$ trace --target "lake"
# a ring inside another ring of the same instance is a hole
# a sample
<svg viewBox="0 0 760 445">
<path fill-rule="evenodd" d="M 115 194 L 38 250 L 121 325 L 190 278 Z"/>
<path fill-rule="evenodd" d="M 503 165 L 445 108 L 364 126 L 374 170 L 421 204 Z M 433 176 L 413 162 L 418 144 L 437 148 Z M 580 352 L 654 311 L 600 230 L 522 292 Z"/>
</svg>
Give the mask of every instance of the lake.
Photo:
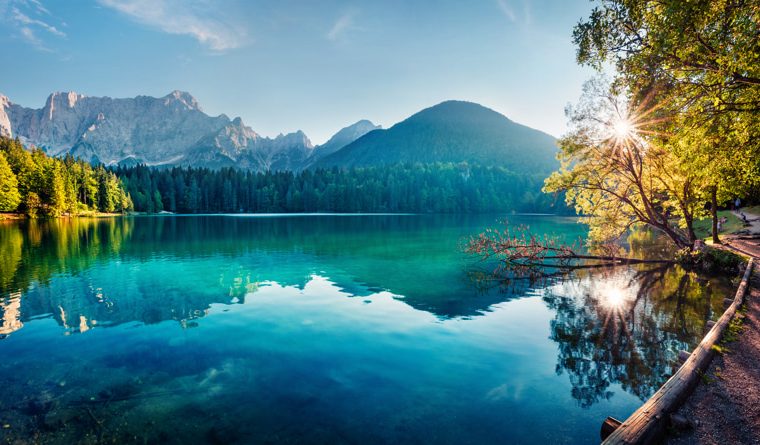
<svg viewBox="0 0 760 445">
<path fill-rule="evenodd" d="M 724 297 L 731 295 L 730 283 L 700 277 L 676 267 L 644 266 L 587 271 L 540 282 L 484 280 L 490 266 L 462 253 L 463 239 L 497 223 L 498 216 L 392 215 L 218 215 L 0 222 L 0 440 L 5 443 L 20 439 L 42 443 L 108 443 L 520 444 L 597 444 L 601 423 L 608 415 L 624 420 L 673 373 L 679 349 L 691 350 L 704 334 L 706 322 L 721 315 Z M 586 230 L 572 218 L 509 215 L 510 223 L 530 225 L 530 230 L 572 241 L 584 236 Z"/>
</svg>

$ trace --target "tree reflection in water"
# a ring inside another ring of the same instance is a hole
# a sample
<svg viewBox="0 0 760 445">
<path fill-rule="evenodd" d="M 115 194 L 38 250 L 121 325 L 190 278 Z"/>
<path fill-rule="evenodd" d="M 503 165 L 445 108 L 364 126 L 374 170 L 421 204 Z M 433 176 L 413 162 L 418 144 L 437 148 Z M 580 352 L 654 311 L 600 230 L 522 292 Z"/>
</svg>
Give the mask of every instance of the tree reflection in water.
<svg viewBox="0 0 760 445">
<path fill-rule="evenodd" d="M 69 332 L 82 332 L 94 326 L 110 326 L 136 320 L 148 324 L 174 319 L 187 328 L 214 303 L 241 303 L 256 290 L 260 278 L 302 286 L 303 270 L 345 270 L 340 287 L 357 296 L 364 290 L 354 283 L 382 284 L 390 281 L 408 305 L 444 318 L 476 316 L 508 298 L 540 294 L 553 313 L 549 337 L 558 344 L 557 374 L 568 373 L 576 401 L 585 408 L 612 395 L 615 384 L 643 399 L 649 396 L 672 372 L 679 349 L 691 350 L 704 333 L 706 322 L 722 310 L 722 286 L 716 281 L 706 281 L 676 266 L 643 266 L 561 272 L 548 276 L 540 272 L 510 280 L 498 279 L 484 263 L 466 267 L 468 275 L 483 292 L 472 296 L 464 292 L 473 288 L 451 272 L 461 271 L 461 261 L 451 261 L 451 247 L 439 248 L 439 237 L 419 241 L 413 252 L 398 248 L 407 245 L 410 234 L 420 233 L 429 221 L 407 218 L 333 219 L 245 219 L 215 218 L 75 219 L 0 225 L 0 338 L 13 333 L 38 316 L 51 316 Z M 94 275 L 85 271 L 115 262 L 143 265 L 164 257 L 177 260 L 222 256 L 231 266 L 214 269 L 197 280 L 168 280 L 144 267 L 135 281 L 130 274 Z M 631 255 L 637 257 L 657 251 L 646 233 L 628 239 Z M 285 269 L 276 260 L 283 251 L 286 258 L 304 254 L 303 266 Z M 429 278 L 421 281 L 415 270 L 417 266 L 444 265 L 450 265 L 427 271 Z M 388 268 L 403 260 L 408 267 Z M 363 248 L 361 257 L 355 254 L 358 245 Z M 416 252 L 424 252 L 418 257 L 408 258 Z M 66 275 L 64 281 L 52 278 Z"/>
<path fill-rule="evenodd" d="M 706 324 L 720 308 L 722 298 L 713 298 L 713 282 L 704 280 L 678 266 L 663 265 L 656 267 L 624 267 L 592 271 L 582 271 L 546 287 L 543 292 L 543 300 L 556 313 L 550 324 L 552 340 L 557 341 L 559 352 L 556 373 L 567 373 L 573 386 L 572 395 L 582 407 L 589 407 L 598 401 L 612 397 L 611 385 L 618 384 L 626 391 L 646 400 L 674 372 L 678 350 L 689 350 L 699 341 L 705 330 Z"/>
</svg>

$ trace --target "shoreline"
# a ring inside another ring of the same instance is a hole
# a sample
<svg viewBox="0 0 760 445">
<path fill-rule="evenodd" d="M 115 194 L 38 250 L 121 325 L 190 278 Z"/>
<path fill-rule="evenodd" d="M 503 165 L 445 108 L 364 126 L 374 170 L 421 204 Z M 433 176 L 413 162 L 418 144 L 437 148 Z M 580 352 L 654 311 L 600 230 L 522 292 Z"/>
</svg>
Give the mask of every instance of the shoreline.
<svg viewBox="0 0 760 445">
<path fill-rule="evenodd" d="M 131 216 L 130 214 L 98 212 L 92 212 L 90 213 L 83 213 L 72 215 L 63 215 L 55 217 L 44 216 L 35 218 L 30 218 L 22 213 L 0 213 L 0 221 L 14 221 L 34 219 L 39 220 L 50 220 L 54 219 L 87 217 L 92 218 L 102 218 L 122 216 Z"/>
<path fill-rule="evenodd" d="M 601 430 L 603 438 L 602 444 L 641 444 L 654 443 L 664 438 L 667 428 L 675 426 L 679 422 L 673 417 L 689 398 L 710 366 L 716 353 L 716 345 L 722 340 L 729 325 L 736 316 L 738 310 L 745 302 L 745 295 L 749 290 L 749 281 L 753 271 L 754 262 L 751 257 L 745 267 L 742 280 L 733 299 L 726 298 L 726 302 L 731 302 L 717 322 L 713 323 L 701 341 L 691 353 L 682 351 L 684 362 L 660 389 L 656 392 L 623 422 L 609 417 L 603 422 Z"/>
<path fill-rule="evenodd" d="M 0 213 L 0 220 L 25 220 L 29 219 L 46 220 L 65 218 L 76 218 L 80 217 L 91 218 L 120 217 L 130 217 L 139 216 L 143 217 L 200 216 L 221 216 L 244 217 L 277 217 L 300 216 L 415 216 L 438 215 L 493 215 L 550 217 L 567 218 L 578 218 L 578 215 L 566 215 L 546 213 L 513 213 L 509 211 L 501 212 L 496 211 L 492 212 L 472 213 L 418 213 L 400 212 L 396 213 L 390 212 L 281 212 L 255 213 L 177 213 L 171 212 L 155 213 L 139 212 L 117 213 L 105 213 L 101 212 L 85 213 L 52 217 L 45 216 L 36 218 L 29 218 L 25 215 L 20 213 Z"/>
<path fill-rule="evenodd" d="M 703 375 L 702 380 L 693 393 L 677 411 L 685 422 L 680 431 L 672 432 L 667 438 L 667 443 L 675 445 L 690 444 L 757 443 L 757 439 L 760 435 L 760 357 L 756 354 L 760 344 L 760 269 L 756 268 L 751 279 L 749 293 L 745 299 L 745 304 L 737 317 L 740 321 L 736 323 L 732 337 L 725 339 L 721 347 L 722 352 L 713 361 Z M 742 242 L 742 251 L 746 250 L 757 260 L 760 256 L 760 243 L 750 243 Z M 737 248 L 733 244 L 737 240 L 732 240 L 730 247 Z"/>
</svg>

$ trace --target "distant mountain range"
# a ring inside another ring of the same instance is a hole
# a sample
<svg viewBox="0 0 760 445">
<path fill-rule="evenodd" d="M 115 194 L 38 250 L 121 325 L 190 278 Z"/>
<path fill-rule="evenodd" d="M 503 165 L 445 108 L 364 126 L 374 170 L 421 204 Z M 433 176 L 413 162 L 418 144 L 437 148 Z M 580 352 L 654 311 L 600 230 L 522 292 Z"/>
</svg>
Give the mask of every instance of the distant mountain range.
<svg viewBox="0 0 760 445">
<path fill-rule="evenodd" d="M 231 120 L 224 114 L 214 117 L 204 113 L 193 96 L 185 92 L 175 91 L 161 98 L 145 96 L 123 99 L 84 96 L 73 92 L 51 94 L 42 109 L 26 108 L 11 102 L 7 97 L 0 95 L 0 135 L 20 138 L 24 143 L 38 146 L 55 157 L 69 153 L 76 157 L 108 165 L 144 163 L 150 165 L 184 165 L 217 168 L 229 166 L 261 171 L 270 170 L 301 170 L 317 160 L 321 153 L 331 153 L 369 131 L 379 127 L 365 120 L 343 129 L 323 146 L 315 147 L 304 133 L 300 131 L 271 138 L 263 137 L 244 124 L 240 118 Z"/>
<path fill-rule="evenodd" d="M 42 109 L 25 108 L 0 95 L 0 135 L 19 138 L 25 143 L 43 148 L 49 155 L 60 156 L 69 153 L 76 157 L 109 165 L 121 164 L 176 165 L 216 168 L 233 167 L 257 171 L 276 170 L 298 171 L 312 167 L 341 167 L 378 165 L 402 162 L 466 162 L 507 167 L 515 171 L 548 172 L 557 167 L 555 139 L 544 133 L 513 122 L 497 112 L 473 103 L 457 101 L 448 101 L 424 110 L 385 130 L 365 119 L 342 129 L 323 145 L 315 146 L 302 131 L 270 138 L 261 136 L 237 118 L 231 120 L 224 114 L 214 117 L 204 113 L 193 96 L 185 92 L 175 91 L 161 98 L 145 96 L 122 99 L 84 96 L 73 92 L 51 94 Z"/>
</svg>

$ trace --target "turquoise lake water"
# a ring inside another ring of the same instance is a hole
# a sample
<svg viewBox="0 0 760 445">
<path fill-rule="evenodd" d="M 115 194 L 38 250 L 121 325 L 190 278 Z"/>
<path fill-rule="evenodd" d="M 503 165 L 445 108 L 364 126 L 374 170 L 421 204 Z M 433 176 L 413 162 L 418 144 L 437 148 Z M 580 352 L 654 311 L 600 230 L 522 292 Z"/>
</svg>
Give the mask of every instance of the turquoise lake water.
<svg viewBox="0 0 760 445">
<path fill-rule="evenodd" d="M 19 439 L 42 443 L 288 443 L 327 444 L 598 444 L 600 423 L 608 416 L 625 419 L 672 374 L 679 349 L 691 349 L 703 335 L 706 321 L 718 317 L 729 284 L 696 276 L 675 267 L 624 267 L 586 272 L 533 284 L 519 280 L 507 284 L 479 279 L 489 267 L 461 253 L 463 239 L 497 223 L 498 216 L 363 215 L 231 216 L 177 216 L 0 223 L 0 442 Z M 510 224 L 528 224 L 532 232 L 550 234 L 572 241 L 586 233 L 571 217 L 509 216 Z"/>
</svg>

